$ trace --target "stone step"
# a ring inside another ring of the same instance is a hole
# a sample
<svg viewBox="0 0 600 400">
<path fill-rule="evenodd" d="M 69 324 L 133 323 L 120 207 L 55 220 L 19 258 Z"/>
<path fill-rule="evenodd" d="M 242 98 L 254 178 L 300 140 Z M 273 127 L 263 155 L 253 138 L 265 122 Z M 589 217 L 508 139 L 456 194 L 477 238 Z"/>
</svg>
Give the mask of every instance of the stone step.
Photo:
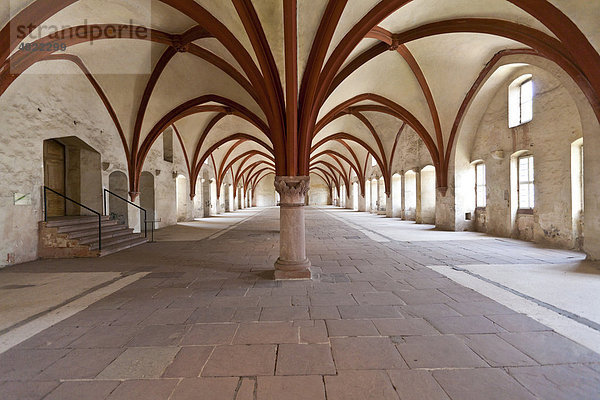
<svg viewBox="0 0 600 400">
<path fill-rule="evenodd" d="M 109 239 L 115 238 L 132 235 L 134 230 L 129 228 L 119 226 L 119 229 L 108 232 L 102 231 L 102 241 L 104 245 Z M 85 244 L 92 244 L 98 242 L 98 236 L 96 231 L 94 235 L 79 237 L 78 239 L 80 244 L 84 245 Z"/>
<path fill-rule="evenodd" d="M 105 256 L 111 254 L 130 248 L 143 244 L 148 242 L 148 238 L 142 237 L 136 237 L 136 238 L 116 244 L 105 247 L 104 246 L 100 252 L 100 256 Z"/>
<path fill-rule="evenodd" d="M 94 228 L 84 230 L 80 230 L 68 233 L 69 238 L 77 239 L 81 240 L 88 237 L 96 237 L 97 239 L 98 233 L 98 228 L 97 223 Z M 116 225 L 102 226 L 102 233 L 103 237 L 106 234 L 129 229 L 126 225 L 122 224 L 114 224 Z"/>
<path fill-rule="evenodd" d="M 85 230 L 94 229 L 98 229 L 98 221 L 97 218 L 95 222 L 82 223 L 62 226 L 58 227 L 58 233 L 68 233 Z M 118 224 L 118 220 L 112 220 L 106 219 L 101 221 L 103 229 L 105 227 L 116 225 Z"/>
<path fill-rule="evenodd" d="M 91 223 L 98 221 L 98 217 L 94 215 L 90 216 L 77 216 L 55 217 L 50 217 L 46 223 L 46 226 L 51 228 L 54 227 L 59 227 L 73 225 Z M 103 221 L 109 220 L 109 216 L 100 216 Z"/>
<path fill-rule="evenodd" d="M 131 234 L 119 236 L 107 239 L 102 241 L 102 250 L 106 248 L 133 240 L 136 240 L 140 238 L 140 235 L 131 233 Z M 98 241 L 96 240 L 85 245 L 89 245 L 91 250 L 98 250 Z"/>
</svg>

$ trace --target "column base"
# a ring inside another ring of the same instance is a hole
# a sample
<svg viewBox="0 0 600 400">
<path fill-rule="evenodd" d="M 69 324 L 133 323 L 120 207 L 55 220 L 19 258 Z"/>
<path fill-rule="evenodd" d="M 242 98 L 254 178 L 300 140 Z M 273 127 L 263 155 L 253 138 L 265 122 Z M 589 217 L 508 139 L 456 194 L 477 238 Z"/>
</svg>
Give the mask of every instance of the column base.
<svg viewBox="0 0 600 400">
<path fill-rule="evenodd" d="M 313 277 L 310 270 L 311 264 L 307 257 L 305 260 L 297 262 L 298 261 L 287 261 L 279 259 L 275 262 L 275 267 L 274 280 L 309 280 Z"/>
</svg>

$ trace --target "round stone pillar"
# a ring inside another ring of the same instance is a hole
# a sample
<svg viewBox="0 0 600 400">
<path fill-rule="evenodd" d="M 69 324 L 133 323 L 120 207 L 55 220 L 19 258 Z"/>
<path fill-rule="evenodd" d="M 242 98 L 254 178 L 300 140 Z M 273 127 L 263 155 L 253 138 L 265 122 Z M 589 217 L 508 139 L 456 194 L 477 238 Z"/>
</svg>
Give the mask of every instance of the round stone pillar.
<svg viewBox="0 0 600 400">
<path fill-rule="evenodd" d="M 310 178 L 307 176 L 276 176 L 274 186 L 280 196 L 280 255 L 275 264 L 275 280 L 298 279 L 311 279 L 311 274 L 310 269 L 311 264 L 306 256 L 305 239 L 305 215 L 304 210 L 306 195 L 310 186 Z"/>
</svg>

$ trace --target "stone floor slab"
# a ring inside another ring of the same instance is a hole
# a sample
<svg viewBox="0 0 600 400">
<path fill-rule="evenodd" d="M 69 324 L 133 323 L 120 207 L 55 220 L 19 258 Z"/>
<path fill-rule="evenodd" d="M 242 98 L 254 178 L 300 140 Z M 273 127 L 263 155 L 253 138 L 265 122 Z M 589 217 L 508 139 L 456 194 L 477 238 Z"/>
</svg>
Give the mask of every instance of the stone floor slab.
<svg viewBox="0 0 600 400">
<path fill-rule="evenodd" d="M 411 368 L 466 368 L 487 367 L 486 363 L 470 349 L 458 338 L 452 335 L 443 335 L 439 336 L 418 336 L 406 337 L 405 342 L 396 346 L 404 359 Z"/>
<path fill-rule="evenodd" d="M 141 347 L 164 346 L 178 346 L 183 337 L 189 329 L 189 327 L 185 325 L 147 325 L 138 332 L 127 345 L 131 347 Z"/>
<path fill-rule="evenodd" d="M 89 400 L 105 400 L 110 394 L 120 383 L 119 381 L 109 381 L 71 381 L 63 382 L 43 400 L 80 400 L 84 399 Z"/>
<path fill-rule="evenodd" d="M 383 306 L 361 305 L 352 306 L 348 305 L 346 306 L 339 306 L 338 309 L 342 319 L 362 319 L 385 318 L 402 318 L 403 316 L 397 308 L 393 306 Z"/>
<path fill-rule="evenodd" d="M 503 332 L 503 329 L 485 317 L 481 316 L 463 316 L 461 317 L 443 317 L 429 318 L 428 321 L 439 331 L 444 334 L 482 334 Z"/>
<path fill-rule="evenodd" d="M 202 376 L 245 376 L 274 375 L 275 369 L 276 349 L 276 345 L 226 345 L 216 347 L 209 359 L 202 373 Z"/>
<path fill-rule="evenodd" d="M 505 315 L 491 315 L 487 317 L 506 330 L 510 332 L 525 332 L 544 331 L 548 331 L 552 329 L 544 325 L 525 315 L 521 314 L 509 314 Z"/>
<path fill-rule="evenodd" d="M 325 383 L 327 395 L 327 400 L 400 400 L 388 376 L 385 371 L 341 371 L 337 376 L 325 376 Z"/>
<path fill-rule="evenodd" d="M 240 324 L 233 340 L 233 344 L 269 344 L 292 343 L 299 343 L 299 328 L 294 326 L 289 322 L 259 322 L 257 323 L 244 323 Z"/>
<path fill-rule="evenodd" d="M 260 317 L 260 321 L 290 321 L 304 319 L 309 319 L 309 314 L 307 306 L 290 306 L 288 307 L 263 307 Z"/>
<path fill-rule="evenodd" d="M 0 381 L 21 381 L 30 380 L 36 377 L 47 367 L 66 355 L 70 351 L 65 349 L 12 349 L 0 355 Z"/>
<path fill-rule="evenodd" d="M 327 344 L 280 344 L 278 350 L 276 371 L 276 375 L 332 375 L 336 373 L 336 370 L 331 353 L 331 347 Z"/>
<path fill-rule="evenodd" d="M 535 361 L 514 347 L 509 344 L 498 336 L 493 334 L 482 334 L 480 335 L 466 335 L 464 338 L 465 343 L 491 366 L 496 367 L 525 366 L 538 365 Z"/>
<path fill-rule="evenodd" d="M 192 346 L 190 347 L 182 347 L 179 351 L 171 364 L 167 367 L 162 376 L 166 378 L 191 378 L 199 376 L 214 348 L 213 346 Z"/>
<path fill-rule="evenodd" d="M 230 344 L 232 339 L 236 332 L 238 327 L 238 324 L 195 324 L 186 332 L 181 342 L 181 346 L 200 345 L 211 345 Z"/>
<path fill-rule="evenodd" d="M 180 349 L 176 347 L 136 347 L 134 348 L 129 348 L 102 371 L 97 377 L 99 379 L 140 379 L 159 378 L 167 366 L 171 363 Z"/>
<path fill-rule="evenodd" d="M 279 376 L 270 377 L 264 376 L 257 377 L 257 395 L 256 400 L 278 400 L 282 399 L 289 400 L 325 400 L 325 394 L 323 378 L 320 376 L 297 376 L 293 377 Z"/>
<path fill-rule="evenodd" d="M 381 335 L 386 336 L 398 336 L 437 335 L 439 333 L 430 323 L 423 319 L 419 318 L 392 318 L 390 319 L 374 319 L 373 322 Z"/>
<path fill-rule="evenodd" d="M 40 400 L 59 385 L 59 381 L 42 382 L 44 381 L 32 382 L 26 382 L 9 381 L 5 382 L 0 382 L 0 392 L 2 395 L 3 400 Z M 65 400 L 71 400 L 68 397 L 64 397 Z"/>
<path fill-rule="evenodd" d="M 530 367 L 510 368 L 508 373 L 539 398 L 546 400 L 576 399 L 581 400 L 595 400 L 600 398 L 600 379 L 599 375 L 585 366 L 572 364 L 570 365 L 562 365 Z"/>
<path fill-rule="evenodd" d="M 222 400 L 233 400 L 237 386 L 238 386 L 239 378 L 232 378 L 206 378 L 184 379 L 178 384 L 169 400 L 194 400 L 199 399 Z"/>
<path fill-rule="evenodd" d="M 102 371 L 122 353 L 125 349 L 111 349 L 103 348 L 101 349 L 75 349 L 65 356 L 44 370 L 36 379 L 44 380 L 79 379 L 91 379 L 95 377 Z"/>
<path fill-rule="evenodd" d="M 473 369 L 434 371 L 433 375 L 440 385 L 453 400 L 457 399 L 466 400 L 479 400 L 483 399 L 490 400 L 535 400 L 534 396 L 505 372 L 501 369 L 487 368 Z"/>
<path fill-rule="evenodd" d="M 330 337 L 347 336 L 379 336 L 379 333 L 375 326 L 371 320 L 361 320 L 357 319 L 355 320 L 327 320 L 326 323 L 329 334 Z"/>
<path fill-rule="evenodd" d="M 503 333 L 499 334 L 500 337 L 541 364 L 550 364 L 571 363 L 600 362 L 600 355 L 554 332 L 528 332 L 524 333 Z"/>
<path fill-rule="evenodd" d="M 350 337 L 346 338 L 332 338 L 331 341 L 332 350 L 336 366 L 338 370 L 350 370 L 391 369 L 406 368 L 406 364 L 400 355 L 397 351 L 389 338 L 379 337 Z"/>
<path fill-rule="evenodd" d="M 150 380 L 146 379 L 144 380 L 130 380 L 122 382 L 108 397 L 107 400 L 129 400 L 133 399 L 156 400 L 168 400 L 178 382 L 177 380 L 159 379 Z"/>
<path fill-rule="evenodd" d="M 433 377 L 430 371 L 418 370 L 395 370 L 388 372 L 391 381 L 400 397 L 401 400 L 408 399 L 439 400 L 451 400 Z"/>
</svg>

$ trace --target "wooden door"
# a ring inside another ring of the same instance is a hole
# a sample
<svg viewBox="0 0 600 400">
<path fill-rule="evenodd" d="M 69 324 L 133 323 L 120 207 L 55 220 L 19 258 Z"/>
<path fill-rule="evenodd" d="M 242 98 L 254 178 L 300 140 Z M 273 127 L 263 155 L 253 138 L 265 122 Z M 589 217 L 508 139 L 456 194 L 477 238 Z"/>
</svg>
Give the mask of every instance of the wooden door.
<svg viewBox="0 0 600 400">
<path fill-rule="evenodd" d="M 65 194 L 65 146 L 54 140 L 48 140 L 44 142 L 44 181 L 46 186 L 62 194 Z M 47 217 L 61 216 L 65 216 L 65 199 L 47 190 Z"/>
</svg>

